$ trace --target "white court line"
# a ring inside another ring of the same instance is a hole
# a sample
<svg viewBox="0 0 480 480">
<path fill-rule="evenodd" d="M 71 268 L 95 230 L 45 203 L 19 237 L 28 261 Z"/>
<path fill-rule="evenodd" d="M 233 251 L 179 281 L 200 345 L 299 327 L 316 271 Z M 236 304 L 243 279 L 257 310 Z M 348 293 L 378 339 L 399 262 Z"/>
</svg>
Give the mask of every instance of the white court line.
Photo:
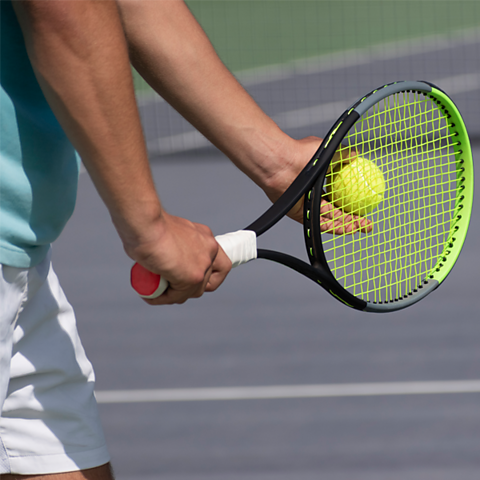
<svg viewBox="0 0 480 480">
<path fill-rule="evenodd" d="M 279 114 L 272 117 L 275 122 L 283 129 L 286 130 L 324 123 L 330 123 L 335 121 L 357 98 L 352 98 L 342 101 L 330 102 L 309 107 L 290 111 Z M 210 143 L 202 134 L 197 131 L 189 132 L 156 139 L 152 140 L 147 143 L 147 148 L 150 154 L 168 154 L 187 151 L 208 146 Z M 456 75 L 433 80 L 431 81 L 440 88 L 444 90 L 450 95 L 457 95 L 457 94 L 480 90 L 480 72 Z"/>
<path fill-rule="evenodd" d="M 96 391 L 97 402 L 103 404 L 120 403 L 165 402 L 237 400 L 311 398 L 404 395 L 445 394 L 458 393 L 480 393 L 480 380 L 459 380 L 453 381 L 399 382 L 342 384 L 308 385 L 278 386 L 241 387 L 209 388 L 132 390 Z"/>
<path fill-rule="evenodd" d="M 286 112 L 273 117 L 274 121 L 282 128 L 286 129 L 297 128 L 325 122 L 334 122 L 356 99 L 352 99 L 345 101 L 341 101 L 328 103 Z M 471 91 L 480 90 L 480 72 L 457 75 L 430 81 L 434 84 L 447 92 L 450 96 Z"/>
</svg>

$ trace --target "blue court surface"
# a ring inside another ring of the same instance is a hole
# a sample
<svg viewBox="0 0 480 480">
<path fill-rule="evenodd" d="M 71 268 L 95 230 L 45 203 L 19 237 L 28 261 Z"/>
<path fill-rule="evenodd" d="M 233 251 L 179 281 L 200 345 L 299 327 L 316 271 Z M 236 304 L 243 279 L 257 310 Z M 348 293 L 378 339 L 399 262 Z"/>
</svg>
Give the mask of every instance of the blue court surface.
<svg viewBox="0 0 480 480">
<path fill-rule="evenodd" d="M 81 176 L 77 210 L 54 249 L 54 264 L 69 299 L 76 309 L 80 333 L 97 373 L 97 397 L 117 479 L 123 480 L 470 480 L 478 477 L 480 469 L 480 322 L 479 308 L 480 231 L 478 195 L 467 242 L 455 268 L 441 287 L 422 302 L 406 310 L 381 316 L 349 310 L 312 282 L 283 267 L 261 260 L 236 268 L 218 291 L 180 306 L 153 308 L 143 303 L 129 287 L 130 260 L 125 255 L 107 214 L 86 173 Z M 460 49 L 463 60 L 454 71 L 442 71 L 438 63 L 424 61 L 425 52 L 440 51 L 440 44 L 424 44 L 415 61 L 404 64 L 400 52 L 342 59 L 341 69 L 332 59 L 331 68 L 294 71 L 285 67 L 243 81 L 258 101 L 292 136 L 321 135 L 352 100 L 383 83 L 404 78 L 432 80 L 451 94 L 465 115 L 474 143 L 474 158 L 480 155 L 478 112 L 480 103 L 480 73 L 478 36 L 444 45 L 444 49 Z M 142 99 L 141 107 L 155 180 L 167 211 L 210 226 L 216 235 L 245 227 L 270 204 L 262 192 L 185 124 L 166 121 L 163 101 Z M 305 257 L 302 228 L 287 218 L 260 239 L 259 245 Z M 290 102 L 269 103 L 268 97 L 289 84 L 298 85 L 298 96 Z M 300 85 L 315 82 L 336 86 L 329 93 L 320 88 L 316 97 L 302 95 Z M 351 78 L 365 68 L 376 83 L 357 85 Z"/>
</svg>

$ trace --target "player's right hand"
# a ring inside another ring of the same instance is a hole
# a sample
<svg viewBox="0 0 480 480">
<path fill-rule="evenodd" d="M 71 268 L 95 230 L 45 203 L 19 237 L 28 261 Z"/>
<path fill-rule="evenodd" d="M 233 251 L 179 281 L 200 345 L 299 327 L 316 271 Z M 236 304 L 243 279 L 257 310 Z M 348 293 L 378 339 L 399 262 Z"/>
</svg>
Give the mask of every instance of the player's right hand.
<svg viewBox="0 0 480 480">
<path fill-rule="evenodd" d="M 185 219 L 164 213 L 161 220 L 155 226 L 134 248 L 129 247 L 126 252 L 137 262 L 150 271 L 164 277 L 169 283 L 169 287 L 160 297 L 153 299 L 144 299 L 150 305 L 180 304 L 191 298 L 198 298 L 206 291 L 215 291 L 223 281 L 231 268 L 231 262 L 216 241 L 211 231 L 207 226 L 189 221 Z"/>
</svg>

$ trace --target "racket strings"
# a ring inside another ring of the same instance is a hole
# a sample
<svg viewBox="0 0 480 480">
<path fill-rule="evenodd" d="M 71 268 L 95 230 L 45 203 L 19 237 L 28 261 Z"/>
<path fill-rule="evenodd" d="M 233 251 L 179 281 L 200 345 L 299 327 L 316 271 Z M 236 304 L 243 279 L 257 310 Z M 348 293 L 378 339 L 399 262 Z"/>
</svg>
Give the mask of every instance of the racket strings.
<svg viewBox="0 0 480 480">
<path fill-rule="evenodd" d="M 451 221 L 453 220 L 449 217 L 442 222 L 438 221 L 438 215 L 432 215 L 429 217 L 423 218 L 419 218 L 419 224 L 424 224 L 423 228 L 418 228 L 414 231 L 416 235 L 425 235 L 430 232 L 429 237 L 432 238 L 435 236 L 442 235 L 444 232 L 438 233 L 438 230 L 442 227 L 450 228 Z M 412 238 L 412 232 L 407 230 L 408 226 L 399 226 L 395 240 L 400 241 L 405 245 L 407 240 Z M 345 243 L 344 248 L 344 255 L 340 259 L 335 257 L 334 260 L 341 260 L 343 266 L 348 265 L 344 260 L 350 255 L 354 255 L 355 250 L 354 247 L 359 245 L 355 242 L 351 242 L 349 243 Z M 381 239 L 380 235 L 374 245 L 378 248 L 383 247 L 386 249 L 393 240 L 386 238 L 382 240 Z M 377 254 L 373 254 L 368 251 L 362 253 L 362 259 L 375 258 Z M 329 250 L 325 250 L 325 254 L 334 253 L 334 248 Z M 432 226 L 429 221 L 434 218 L 436 220 L 435 225 Z M 421 237 L 419 241 L 423 241 L 425 237 Z M 350 245 L 351 250 L 347 250 Z M 435 233 L 430 231 L 434 229 Z M 412 244 L 416 244 L 413 241 Z"/>
<path fill-rule="evenodd" d="M 352 235 L 333 235 L 327 232 L 322 234 L 323 250 L 330 269 L 337 281 L 354 295 L 370 302 L 390 302 L 407 296 L 422 287 L 430 272 L 441 262 L 445 247 L 452 239 L 459 202 L 462 168 L 457 164 L 455 153 L 458 142 L 450 120 L 430 98 L 420 93 L 402 92 L 386 98 L 372 107 L 358 120 L 344 139 L 333 160 L 324 185 L 327 200 L 335 206 L 336 223 L 354 222 L 360 217 L 368 218 L 372 231 L 366 234 L 358 232 Z M 327 221 L 321 218 L 320 222 L 326 225 Z"/>
<path fill-rule="evenodd" d="M 375 261 L 375 265 L 382 265 L 382 262 L 377 263 L 378 257 L 384 255 L 385 257 L 389 254 L 380 248 L 390 245 L 388 244 L 393 242 L 391 240 L 378 245 L 379 250 L 361 258 L 361 262 L 368 264 L 369 260 Z M 352 261 L 348 262 L 349 255 L 345 255 L 345 260 L 340 268 L 345 268 L 345 276 L 337 275 L 337 280 L 341 280 L 343 278 L 347 278 L 350 274 L 349 267 L 353 268 L 357 264 L 359 259 L 354 256 L 354 254 L 350 254 L 351 260 Z M 403 261 L 408 259 L 412 253 L 409 248 L 407 252 L 408 245 L 404 244 L 400 251 L 404 254 L 398 254 L 397 250 L 396 260 L 404 262 Z M 413 254 L 414 258 L 422 253 L 425 253 L 432 247 L 421 240 L 418 243 L 418 248 L 416 248 Z M 410 267 L 418 266 L 419 264 L 413 259 L 410 263 Z M 428 233 L 429 227 L 418 232 L 419 233 Z M 370 279 L 374 280 L 381 278 L 370 275 Z M 346 284 L 346 288 L 354 286 Z M 436 251 L 436 256 L 438 256 L 440 252 Z M 437 244 L 434 248 L 440 248 Z M 395 272 L 393 269 L 391 272 Z"/>
</svg>

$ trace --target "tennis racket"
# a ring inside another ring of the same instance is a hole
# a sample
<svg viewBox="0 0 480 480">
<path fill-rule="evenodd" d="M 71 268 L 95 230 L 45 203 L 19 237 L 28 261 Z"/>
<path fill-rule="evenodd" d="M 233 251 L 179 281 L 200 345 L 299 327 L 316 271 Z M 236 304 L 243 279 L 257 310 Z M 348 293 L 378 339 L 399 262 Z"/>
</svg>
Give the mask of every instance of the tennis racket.
<svg viewBox="0 0 480 480">
<path fill-rule="evenodd" d="M 424 298 L 442 283 L 455 264 L 466 238 L 473 202 L 474 177 L 472 153 L 465 125 L 457 108 L 447 94 L 434 85 L 423 81 L 402 81 L 382 86 L 359 99 L 340 116 L 326 136 L 314 156 L 282 196 L 262 215 L 244 230 L 216 238 L 235 266 L 255 258 L 262 258 L 285 265 L 317 283 L 338 300 L 351 308 L 371 312 L 391 312 L 410 306 Z M 275 225 L 304 196 L 304 233 L 308 262 L 280 252 L 256 248 L 256 238 Z M 136 264 L 131 271 L 131 285 L 142 296 L 152 298 L 161 294 L 168 286 L 167 282 Z M 352 167 L 360 158 L 369 165 L 352 177 Z M 335 235 L 336 227 L 353 230 L 352 234 Z M 357 228 L 359 220 L 368 223 L 368 233 Z M 370 205 L 362 204 L 362 199 L 376 197 Z"/>
</svg>

